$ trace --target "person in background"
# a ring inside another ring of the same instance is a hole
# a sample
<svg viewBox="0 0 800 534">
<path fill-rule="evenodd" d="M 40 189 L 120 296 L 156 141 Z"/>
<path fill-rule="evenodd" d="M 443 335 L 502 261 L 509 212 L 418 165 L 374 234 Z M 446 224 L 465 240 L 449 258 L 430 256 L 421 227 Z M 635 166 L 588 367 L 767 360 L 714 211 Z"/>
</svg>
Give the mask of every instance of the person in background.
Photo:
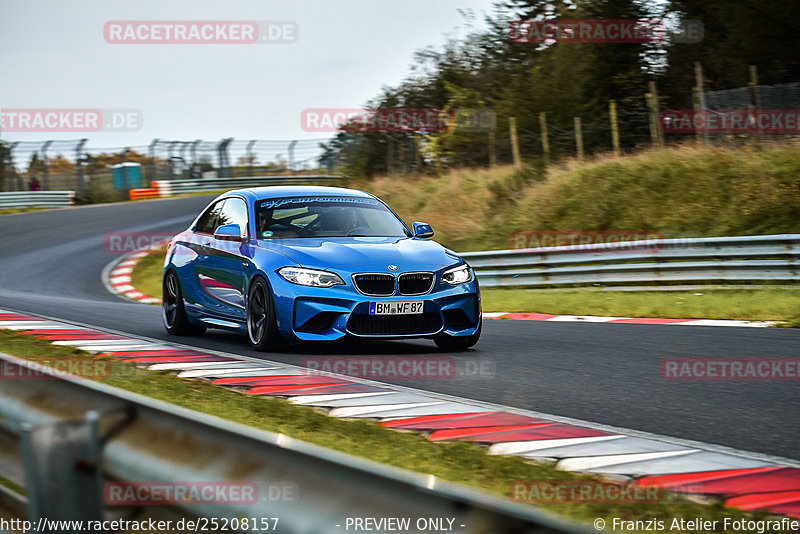
<svg viewBox="0 0 800 534">
<path fill-rule="evenodd" d="M 29 184 L 29 190 L 32 191 L 40 191 L 41 185 L 40 187 L 40 183 L 36 177 L 35 176 L 30 179 L 28 186 Z"/>
</svg>

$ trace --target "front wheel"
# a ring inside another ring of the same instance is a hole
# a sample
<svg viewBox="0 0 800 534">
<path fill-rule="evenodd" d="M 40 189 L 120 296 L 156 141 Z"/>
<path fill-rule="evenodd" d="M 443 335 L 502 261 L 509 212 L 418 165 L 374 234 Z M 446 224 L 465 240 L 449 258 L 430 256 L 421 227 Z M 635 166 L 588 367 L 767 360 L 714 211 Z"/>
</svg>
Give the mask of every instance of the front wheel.
<svg viewBox="0 0 800 534">
<path fill-rule="evenodd" d="M 169 334 L 181 336 L 201 335 L 205 332 L 205 328 L 191 324 L 187 318 L 183 300 L 182 291 L 179 279 L 175 271 L 170 270 L 165 274 L 162 284 L 162 317 L 165 328 Z"/>
<path fill-rule="evenodd" d="M 263 279 L 257 277 L 251 285 L 247 302 L 247 325 L 248 335 L 252 346 L 259 351 L 272 351 L 286 348 L 287 344 L 279 332 L 277 326 L 277 321 L 274 303 L 271 292 Z"/>
<path fill-rule="evenodd" d="M 440 334 L 434 337 L 434 341 L 438 348 L 443 351 L 456 351 L 465 350 L 475 345 L 478 341 L 480 337 L 482 328 L 482 321 L 475 333 L 469 336 L 453 336 L 446 334 Z"/>
</svg>

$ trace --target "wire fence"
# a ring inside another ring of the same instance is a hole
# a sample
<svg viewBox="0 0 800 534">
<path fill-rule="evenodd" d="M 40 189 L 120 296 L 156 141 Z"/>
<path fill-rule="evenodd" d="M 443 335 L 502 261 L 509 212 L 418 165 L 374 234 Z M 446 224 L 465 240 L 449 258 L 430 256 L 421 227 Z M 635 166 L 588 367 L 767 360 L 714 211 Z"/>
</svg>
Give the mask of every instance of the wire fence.
<svg viewBox="0 0 800 534">
<path fill-rule="evenodd" d="M 0 177 L 0 191 L 53 190 L 74 190 L 82 202 L 100 202 L 126 199 L 131 188 L 148 187 L 151 182 L 158 180 L 234 178 L 232 177 L 330 173 L 332 168 L 320 167 L 321 145 L 326 139 L 292 140 L 238 140 L 228 138 L 217 141 L 194 140 L 190 141 L 155 139 L 148 145 L 117 147 L 91 147 L 86 139 L 4 142 L 0 147 L 2 162 Z"/>
<path fill-rule="evenodd" d="M 88 139 L 0 142 L 0 191 L 47 190 L 75 190 L 79 201 L 98 202 L 127 199 L 129 189 L 147 187 L 155 180 L 219 178 L 303 174 L 337 174 L 342 171 L 364 175 L 382 174 L 399 175 L 436 171 L 446 168 L 516 164 L 541 158 L 547 161 L 612 151 L 616 153 L 664 143 L 682 142 L 696 134 L 698 142 L 720 146 L 758 143 L 762 138 L 798 140 L 800 133 L 800 82 L 773 86 L 755 85 L 727 90 L 697 93 L 695 109 L 685 112 L 693 120 L 688 128 L 670 130 L 664 118 L 667 111 L 650 92 L 640 103 L 610 101 L 607 111 L 590 114 L 541 113 L 537 116 L 497 117 L 493 130 L 464 133 L 441 132 L 431 135 L 412 131 L 347 133 L 331 138 L 296 140 L 250 140 L 227 138 L 216 141 L 154 139 L 149 145 L 101 148 L 89 146 Z M 709 129 L 710 118 L 732 119 L 734 113 L 745 113 L 749 122 L 739 129 Z M 705 122 L 701 129 L 694 123 L 699 111 Z"/>
</svg>

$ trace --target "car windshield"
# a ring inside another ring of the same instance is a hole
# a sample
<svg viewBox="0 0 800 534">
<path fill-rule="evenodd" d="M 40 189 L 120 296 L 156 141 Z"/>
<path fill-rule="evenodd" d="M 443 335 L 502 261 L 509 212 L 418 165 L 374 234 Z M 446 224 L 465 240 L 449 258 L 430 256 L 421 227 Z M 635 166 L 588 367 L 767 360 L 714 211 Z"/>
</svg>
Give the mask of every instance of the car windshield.
<svg viewBox="0 0 800 534">
<path fill-rule="evenodd" d="M 410 237 L 410 233 L 403 223 L 381 202 L 372 198 L 349 197 L 290 197 L 260 200 L 256 202 L 257 236 L 261 239 L 337 237 Z"/>
</svg>

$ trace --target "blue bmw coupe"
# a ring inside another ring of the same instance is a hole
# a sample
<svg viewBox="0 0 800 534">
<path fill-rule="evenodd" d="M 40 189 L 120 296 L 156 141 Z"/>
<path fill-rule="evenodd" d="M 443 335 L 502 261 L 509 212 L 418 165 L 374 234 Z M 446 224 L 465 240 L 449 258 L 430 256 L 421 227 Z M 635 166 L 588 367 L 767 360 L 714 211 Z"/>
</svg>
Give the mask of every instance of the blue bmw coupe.
<svg viewBox="0 0 800 534">
<path fill-rule="evenodd" d="M 280 186 L 234 190 L 221 195 L 208 206 L 187 229 L 169 242 L 163 273 L 163 322 L 168 332 L 177 335 L 201 335 L 209 327 L 246 332 L 252 345 L 259 350 L 279 350 L 296 341 L 330 341 L 346 337 L 377 339 L 431 338 L 441 350 L 462 350 L 477 344 L 482 324 L 479 285 L 470 267 L 459 255 L 428 239 L 434 235 L 430 225 L 415 222 L 410 229 L 383 201 L 365 192 L 343 188 L 304 186 Z"/>
</svg>

